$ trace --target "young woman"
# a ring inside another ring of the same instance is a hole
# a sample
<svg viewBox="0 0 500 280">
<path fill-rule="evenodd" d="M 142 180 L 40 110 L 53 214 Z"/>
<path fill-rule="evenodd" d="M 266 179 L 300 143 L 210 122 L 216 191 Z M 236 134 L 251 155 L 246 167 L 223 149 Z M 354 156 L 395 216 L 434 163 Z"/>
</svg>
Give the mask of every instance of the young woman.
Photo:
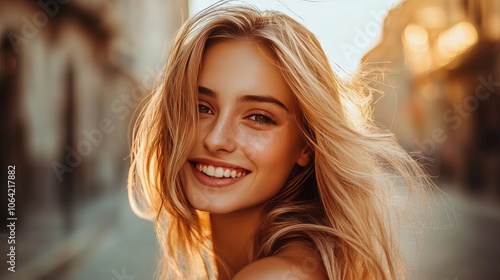
<svg viewBox="0 0 500 280">
<path fill-rule="evenodd" d="M 394 213 L 389 210 L 394 201 L 395 178 L 403 178 L 399 184 L 411 188 L 429 183 L 420 167 L 405 153 L 391 134 L 383 132 L 374 126 L 366 110 L 369 99 L 360 89 L 349 87 L 336 76 L 315 36 L 295 20 L 278 12 L 261 12 L 252 8 L 221 5 L 209 8 L 185 23 L 176 38 L 160 83 L 142 112 L 135 131 L 132 152 L 132 164 L 129 175 L 129 195 L 134 210 L 143 217 L 153 219 L 162 251 L 159 273 L 161 279 L 392 279 L 405 278 L 405 267 L 393 225 Z"/>
</svg>

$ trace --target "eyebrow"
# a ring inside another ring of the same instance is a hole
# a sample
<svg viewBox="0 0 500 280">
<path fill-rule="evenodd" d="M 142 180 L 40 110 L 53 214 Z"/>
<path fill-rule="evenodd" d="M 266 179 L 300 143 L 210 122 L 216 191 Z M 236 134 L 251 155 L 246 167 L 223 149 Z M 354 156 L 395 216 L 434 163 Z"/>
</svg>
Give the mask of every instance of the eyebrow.
<svg viewBox="0 0 500 280">
<path fill-rule="evenodd" d="M 277 99 L 271 96 L 265 95 L 245 95 L 238 98 L 238 102 L 251 102 L 270 103 L 275 104 L 277 105 L 286 111 L 289 112 L 288 108 L 280 101 Z M 218 94 L 213 90 L 202 86 L 198 86 L 198 90 L 200 94 L 208 95 L 209 96 L 215 98 Z"/>
</svg>

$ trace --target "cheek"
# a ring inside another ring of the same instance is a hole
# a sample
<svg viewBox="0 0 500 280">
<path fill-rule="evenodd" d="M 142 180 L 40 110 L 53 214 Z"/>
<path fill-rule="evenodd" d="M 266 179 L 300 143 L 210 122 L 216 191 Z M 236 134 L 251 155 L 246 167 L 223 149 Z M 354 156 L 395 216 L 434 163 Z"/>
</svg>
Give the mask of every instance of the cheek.
<svg viewBox="0 0 500 280">
<path fill-rule="evenodd" d="M 296 151 L 298 145 L 295 140 L 297 136 L 285 130 L 268 130 L 264 131 L 256 131 L 239 133 L 238 138 L 238 142 L 248 159 L 255 164 L 257 168 L 261 167 L 276 168 L 279 166 L 292 166 L 296 159 Z"/>
<path fill-rule="evenodd" d="M 278 152 L 280 139 L 279 133 L 273 130 L 259 131 L 251 131 L 243 129 L 238 134 L 238 140 L 239 145 L 242 149 L 249 160 L 255 163 L 260 161 L 262 157 L 268 158 L 272 158 L 274 154 Z"/>
</svg>

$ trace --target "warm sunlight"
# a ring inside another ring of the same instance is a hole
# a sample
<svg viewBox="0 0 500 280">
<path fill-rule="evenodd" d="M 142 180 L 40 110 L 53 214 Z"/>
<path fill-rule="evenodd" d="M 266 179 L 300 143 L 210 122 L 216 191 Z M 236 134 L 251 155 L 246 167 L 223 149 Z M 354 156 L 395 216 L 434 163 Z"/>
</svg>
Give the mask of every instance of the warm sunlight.
<svg viewBox="0 0 500 280">
<path fill-rule="evenodd" d="M 261 0 L 255 1 L 244 0 L 240 1 L 233 1 L 237 4 L 248 3 L 262 9 L 270 9 L 282 11 L 296 19 L 316 34 L 325 51 L 333 67 L 340 76 L 347 77 L 356 71 L 362 56 L 377 44 L 381 37 L 383 21 L 389 10 L 399 4 L 402 0 L 386 0 L 354 1 L 350 0 L 322 1 L 265 1 Z M 217 1 L 211 0 L 190 0 L 189 5 L 189 12 L 191 16 Z"/>
</svg>

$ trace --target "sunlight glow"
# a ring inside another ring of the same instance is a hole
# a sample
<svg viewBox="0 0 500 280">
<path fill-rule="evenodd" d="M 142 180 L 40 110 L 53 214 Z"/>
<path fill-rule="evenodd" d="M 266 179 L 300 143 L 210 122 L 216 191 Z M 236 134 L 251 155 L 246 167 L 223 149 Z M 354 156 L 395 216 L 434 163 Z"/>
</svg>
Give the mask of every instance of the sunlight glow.
<svg viewBox="0 0 500 280">
<path fill-rule="evenodd" d="M 439 52 L 446 60 L 450 60 L 462 53 L 477 42 L 478 35 L 476 29 L 470 22 L 463 21 L 458 23 L 449 29 L 442 32 L 439 36 L 437 43 L 437 48 Z"/>
<path fill-rule="evenodd" d="M 381 37 L 383 22 L 390 9 L 402 2 L 402 0 L 337 0 L 309 1 L 295 0 L 291 1 L 275 0 L 271 1 L 257 0 L 239 0 L 234 3 L 239 4 L 249 4 L 263 10 L 268 9 L 281 11 L 302 23 L 316 35 L 322 46 L 335 72 L 342 78 L 348 78 L 358 70 L 360 59 L 377 44 Z M 189 11 L 191 16 L 218 1 L 210 0 L 189 0 Z"/>
<path fill-rule="evenodd" d="M 415 24 L 409 24 L 406 28 L 404 32 L 404 38 L 409 48 L 413 51 L 422 53 L 427 51 L 429 47 L 429 41 L 428 34 L 425 28 Z"/>
</svg>

